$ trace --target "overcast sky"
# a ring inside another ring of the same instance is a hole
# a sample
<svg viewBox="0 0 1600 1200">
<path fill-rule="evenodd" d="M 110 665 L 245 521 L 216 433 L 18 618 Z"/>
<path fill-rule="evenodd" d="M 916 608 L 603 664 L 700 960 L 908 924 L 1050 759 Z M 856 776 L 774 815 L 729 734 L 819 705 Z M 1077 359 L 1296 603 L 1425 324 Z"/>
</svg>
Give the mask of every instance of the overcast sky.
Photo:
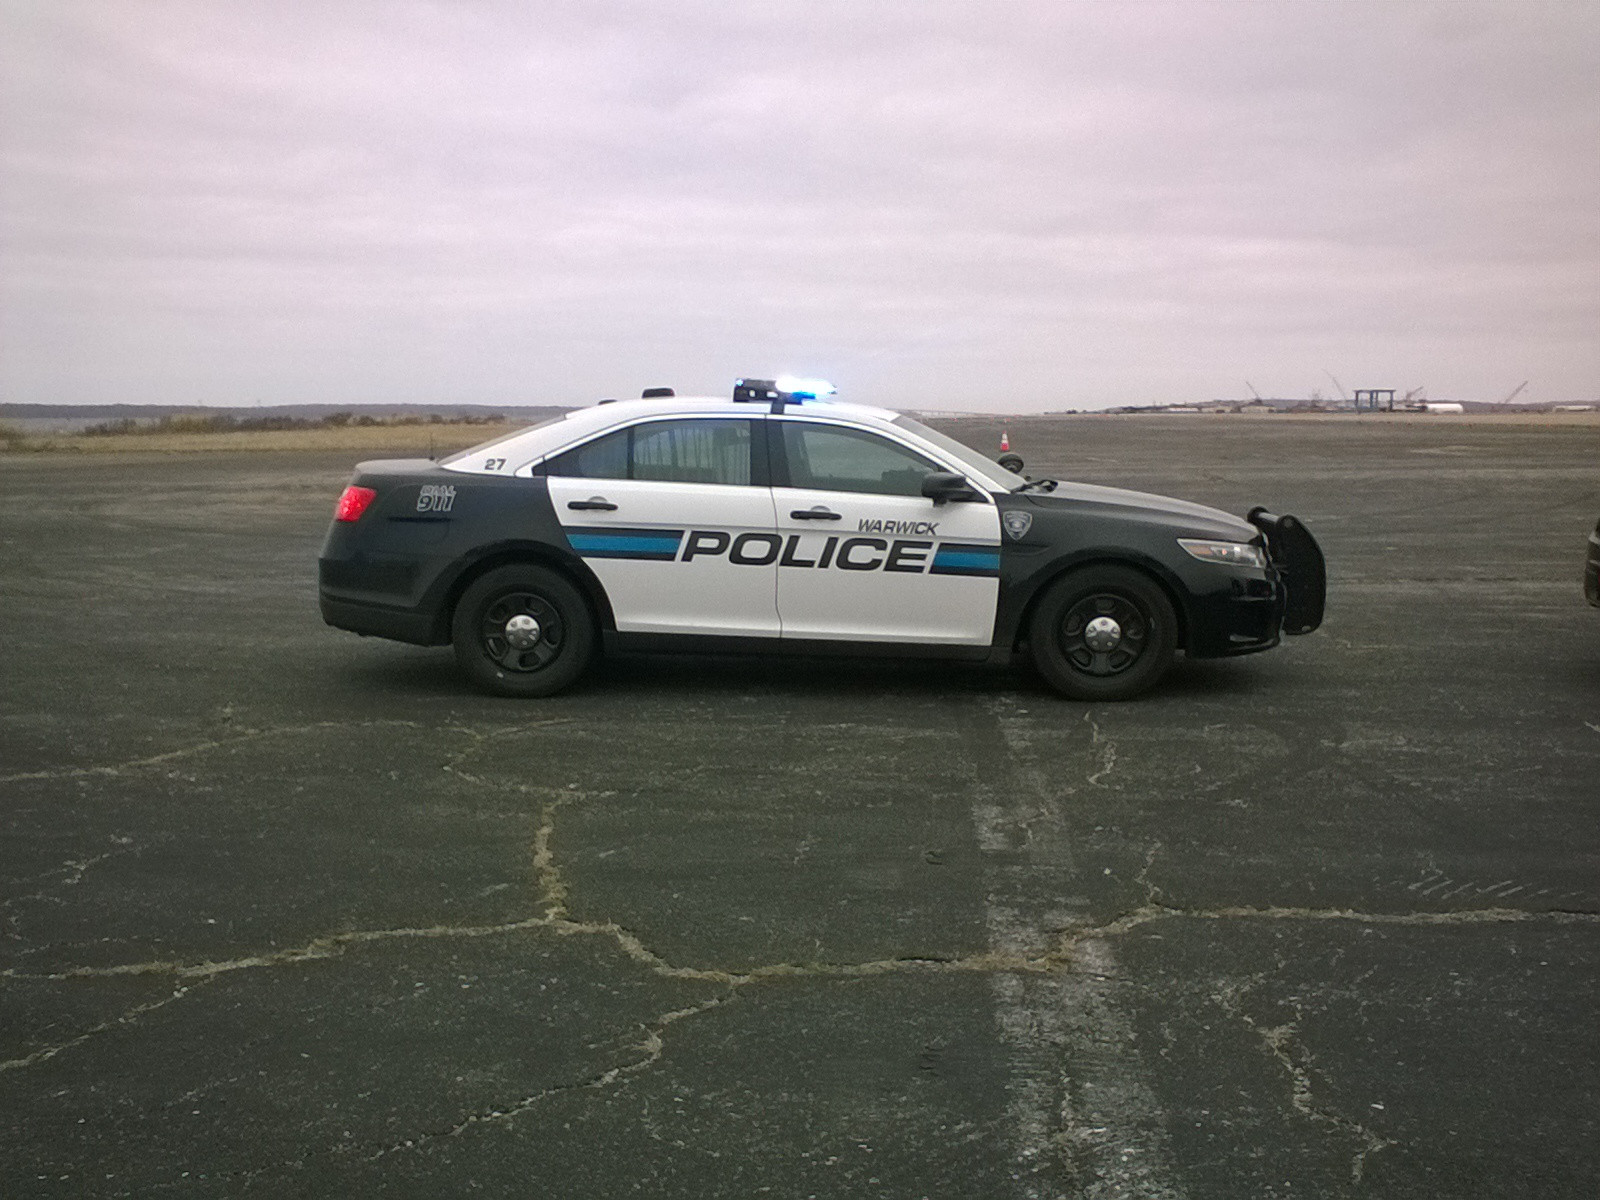
<svg viewBox="0 0 1600 1200">
<path fill-rule="evenodd" d="M 1022 411 L 1243 397 L 1364 387 L 1425 388 L 1432 399 L 1501 400 L 1526 378 L 1525 400 L 1600 399 L 1600 3 L 1582 2 L 1129 2 L 884 0 L 559 2 L 0 0 L 0 399 L 44 403 L 581 403 L 654 385 L 721 394 L 736 376 L 793 372 L 831 377 L 845 398 L 900 407 Z"/>
</svg>

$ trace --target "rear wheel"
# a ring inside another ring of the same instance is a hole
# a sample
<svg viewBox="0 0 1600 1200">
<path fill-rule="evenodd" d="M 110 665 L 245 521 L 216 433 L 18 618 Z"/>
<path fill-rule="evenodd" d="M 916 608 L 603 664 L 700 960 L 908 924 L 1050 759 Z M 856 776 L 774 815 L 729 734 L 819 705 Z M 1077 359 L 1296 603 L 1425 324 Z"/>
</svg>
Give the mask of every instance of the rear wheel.
<svg viewBox="0 0 1600 1200">
<path fill-rule="evenodd" d="M 1069 698 L 1094 701 L 1116 701 L 1134 698 L 1153 687 L 1172 663 L 1178 642 L 1175 610 L 1163 589 L 1149 577 L 1128 567 L 1092 567 L 1069 573 L 1051 585 L 1034 612 L 1029 628 L 1032 659 L 1049 683 Z"/>
<path fill-rule="evenodd" d="M 472 583 L 461 596 L 452 618 L 452 641 L 458 665 L 479 687 L 499 695 L 532 697 L 551 695 L 571 685 L 586 668 L 595 651 L 595 622 L 581 593 L 565 576 L 549 568 L 519 564 L 496 568 Z"/>
</svg>

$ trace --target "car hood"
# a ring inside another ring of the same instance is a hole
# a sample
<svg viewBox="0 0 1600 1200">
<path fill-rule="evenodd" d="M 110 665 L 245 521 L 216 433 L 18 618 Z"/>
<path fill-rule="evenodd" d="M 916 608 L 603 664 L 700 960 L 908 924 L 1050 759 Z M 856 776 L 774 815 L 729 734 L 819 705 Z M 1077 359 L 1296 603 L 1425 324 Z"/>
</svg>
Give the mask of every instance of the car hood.
<svg viewBox="0 0 1600 1200">
<path fill-rule="evenodd" d="M 1065 481 L 1060 481 L 1054 491 L 1026 493 L 1028 499 L 1045 508 L 1089 508 L 1101 511 L 1118 510 L 1138 519 L 1164 519 L 1191 529 L 1194 533 L 1224 540 L 1249 541 L 1258 536 L 1258 530 L 1243 518 L 1215 508 L 1165 496 L 1112 487 Z"/>
</svg>

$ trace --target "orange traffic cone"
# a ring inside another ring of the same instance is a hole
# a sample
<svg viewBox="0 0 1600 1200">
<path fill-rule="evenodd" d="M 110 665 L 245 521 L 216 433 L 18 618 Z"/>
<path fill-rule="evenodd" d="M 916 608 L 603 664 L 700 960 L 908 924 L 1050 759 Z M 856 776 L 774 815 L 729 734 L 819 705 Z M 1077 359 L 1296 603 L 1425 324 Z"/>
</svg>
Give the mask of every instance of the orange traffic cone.
<svg viewBox="0 0 1600 1200">
<path fill-rule="evenodd" d="M 1007 432 L 1003 428 L 999 447 L 1001 451 L 1010 451 L 1010 446 Z"/>
</svg>

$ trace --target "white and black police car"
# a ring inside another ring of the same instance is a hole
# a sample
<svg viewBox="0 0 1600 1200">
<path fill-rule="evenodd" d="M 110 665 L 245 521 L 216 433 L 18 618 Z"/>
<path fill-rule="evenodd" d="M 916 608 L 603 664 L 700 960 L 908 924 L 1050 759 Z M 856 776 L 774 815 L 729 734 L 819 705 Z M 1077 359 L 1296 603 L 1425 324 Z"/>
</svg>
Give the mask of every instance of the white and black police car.
<svg viewBox="0 0 1600 1200">
<path fill-rule="evenodd" d="M 1257 508 L 1245 519 L 1196 504 L 1102 486 L 1030 479 L 903 414 L 834 401 L 826 384 L 794 380 L 740 380 L 731 399 L 691 399 L 653 388 L 638 401 L 605 401 L 442 459 L 362 462 L 340 500 L 319 561 L 321 615 L 333 627 L 423 645 L 452 644 L 461 669 L 483 689 L 511 696 L 548 696 L 575 682 L 601 646 L 619 650 L 904 654 L 1002 662 L 1026 655 L 1061 694 L 1085 700 L 1121 700 L 1144 693 L 1162 677 L 1179 649 L 1196 658 L 1252 653 L 1319 626 L 1326 591 L 1322 553 L 1301 522 Z"/>
</svg>

